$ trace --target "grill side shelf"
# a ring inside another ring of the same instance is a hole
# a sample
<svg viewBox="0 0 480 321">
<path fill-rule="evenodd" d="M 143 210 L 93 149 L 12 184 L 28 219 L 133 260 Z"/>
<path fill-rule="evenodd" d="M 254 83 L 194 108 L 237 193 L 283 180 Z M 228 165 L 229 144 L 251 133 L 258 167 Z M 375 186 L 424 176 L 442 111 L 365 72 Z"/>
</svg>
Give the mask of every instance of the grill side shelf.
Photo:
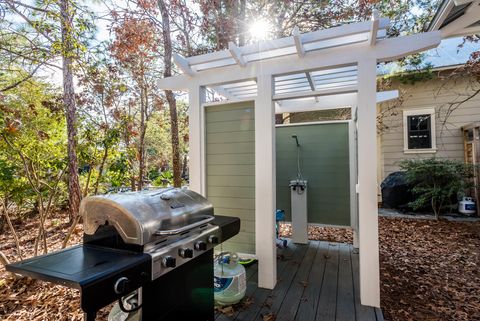
<svg viewBox="0 0 480 321">
<path fill-rule="evenodd" d="M 80 289 L 89 284 L 94 283 L 103 278 L 120 270 L 124 270 L 136 265 L 150 261 L 149 256 L 142 253 L 138 253 L 104 248 L 90 245 L 77 245 L 66 249 L 7 265 L 5 270 L 15 273 L 37 279 L 73 288 Z"/>
<path fill-rule="evenodd" d="M 237 217 L 231 217 L 227 216 L 215 215 L 215 217 L 213 221 L 212 222 L 213 225 L 216 225 L 220 227 L 221 231 L 221 242 L 224 242 L 229 239 L 233 237 L 239 233 L 241 224 L 240 219 Z"/>
</svg>

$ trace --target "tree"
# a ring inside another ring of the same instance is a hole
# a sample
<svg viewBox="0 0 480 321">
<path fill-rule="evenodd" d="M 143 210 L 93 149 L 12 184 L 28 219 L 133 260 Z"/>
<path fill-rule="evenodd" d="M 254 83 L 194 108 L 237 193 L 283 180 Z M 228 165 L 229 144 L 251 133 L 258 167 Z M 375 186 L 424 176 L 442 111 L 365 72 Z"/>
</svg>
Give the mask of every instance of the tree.
<svg viewBox="0 0 480 321">
<path fill-rule="evenodd" d="M 6 156 L 10 163 L 14 165 L 17 170 L 14 179 L 15 184 L 9 187 L 10 191 L 4 191 L 4 201 L 8 195 L 12 196 L 18 193 L 25 193 L 25 184 L 34 196 L 36 209 L 39 215 L 37 234 L 34 247 L 36 255 L 41 245 L 45 254 L 48 250 L 45 229 L 45 223 L 63 189 L 63 177 L 67 167 L 66 150 L 66 125 L 59 99 L 54 95 L 46 84 L 31 79 L 12 89 L 5 95 L 0 107 L 2 123 L 2 128 L 0 132 L 1 144 L 1 154 Z M 6 166 L 4 179 L 9 179 L 8 171 L 10 167 Z"/>
<path fill-rule="evenodd" d="M 100 184 L 108 167 L 107 160 L 119 146 L 122 121 L 121 117 L 123 109 L 123 97 L 127 91 L 127 87 L 121 79 L 117 67 L 108 62 L 100 60 L 92 63 L 87 67 L 83 76 L 79 82 L 83 89 L 77 100 L 81 119 L 79 153 L 82 166 L 86 168 L 87 176 L 84 185 L 83 196 L 89 195 L 90 182 L 93 182 L 93 194 L 97 194 L 100 189 Z M 95 171 L 97 177 L 91 177 Z"/>
<path fill-rule="evenodd" d="M 152 77 L 152 67 L 157 50 L 157 40 L 154 26 L 149 20 L 136 16 L 130 12 L 122 16 L 117 16 L 114 29 L 116 39 L 113 42 L 110 48 L 113 56 L 118 62 L 131 76 L 138 90 L 137 94 L 139 109 L 139 128 L 137 148 L 137 156 L 139 164 L 138 176 L 136 189 L 140 190 L 143 189 L 145 176 L 145 134 L 149 118 L 154 108 L 152 101 L 154 81 L 154 77 Z M 135 188 L 134 183 L 131 188 Z"/>
<path fill-rule="evenodd" d="M 180 155 L 180 149 L 179 142 L 177 108 L 175 96 L 171 90 L 165 90 L 165 94 L 169 105 L 170 115 L 171 139 L 173 170 L 173 177 L 174 187 L 180 187 L 182 183 L 181 173 L 182 169 Z M 162 18 L 162 34 L 163 38 L 164 60 L 163 58 L 164 66 L 164 77 L 168 77 L 172 76 L 172 45 L 169 14 L 164 0 L 158 0 L 158 4 Z"/>
<path fill-rule="evenodd" d="M 76 219 L 79 210 L 81 197 L 82 197 L 78 174 L 78 164 L 76 146 L 77 148 L 77 118 L 75 98 L 75 93 L 73 81 L 73 60 L 75 56 L 74 46 L 76 41 L 75 37 L 73 21 L 74 17 L 74 12 L 70 0 L 60 0 L 60 11 L 61 39 L 62 49 L 61 54 L 62 58 L 63 90 L 63 102 L 65 110 L 68 138 L 67 146 L 69 163 L 68 161 L 69 177 L 68 184 L 71 219 Z"/>
<path fill-rule="evenodd" d="M 85 42 L 92 36 L 88 33 L 93 28 L 89 21 L 90 16 L 86 10 L 72 0 L 60 0 L 56 2 L 42 0 L 32 3 L 28 1 L 6 0 L 4 2 L 8 10 L 7 14 L 11 15 L 24 22 L 20 23 L 15 21 L 7 24 L 8 31 L 20 37 L 20 43 L 26 43 L 31 51 L 20 51 L 4 45 L 0 48 L 3 54 L 7 54 L 10 60 L 20 64 L 28 63 L 35 66 L 32 71 L 27 74 L 25 78 L 4 88 L 12 88 L 33 76 L 40 66 L 46 65 L 55 66 L 52 62 L 58 57 L 62 57 L 63 91 L 63 98 L 68 136 L 69 180 L 68 184 L 69 194 L 70 218 L 74 219 L 78 213 L 81 196 L 81 191 L 78 176 L 78 164 L 76 152 L 76 128 L 77 124 L 74 86 L 73 81 L 74 63 L 86 49 Z M 81 17 L 77 15 L 79 10 L 83 13 Z M 0 38 L 0 46 L 5 42 Z"/>
</svg>

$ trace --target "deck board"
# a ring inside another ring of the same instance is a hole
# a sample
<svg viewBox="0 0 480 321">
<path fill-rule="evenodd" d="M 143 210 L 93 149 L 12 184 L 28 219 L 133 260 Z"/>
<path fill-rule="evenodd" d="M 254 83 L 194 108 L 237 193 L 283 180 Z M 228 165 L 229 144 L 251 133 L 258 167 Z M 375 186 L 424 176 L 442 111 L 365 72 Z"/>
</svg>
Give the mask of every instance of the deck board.
<svg viewBox="0 0 480 321">
<path fill-rule="evenodd" d="M 242 311 L 236 316 L 235 320 L 240 320 L 251 321 L 255 319 L 266 302 L 269 296 L 272 291 L 270 290 L 260 288 L 256 288 L 251 298 L 251 304 L 247 309 Z M 298 256 L 301 250 L 301 247 L 293 243 L 292 245 L 283 250 L 278 252 L 277 271 L 278 275 L 282 274 L 287 265 L 287 263 Z"/>
<path fill-rule="evenodd" d="M 276 321 L 290 321 L 294 320 L 297 313 L 298 307 L 303 295 L 305 289 L 308 285 L 308 279 L 316 254 L 318 246 L 318 241 L 310 242 L 304 259 L 299 267 L 284 299 L 284 305 L 283 303 L 278 311 L 273 313 L 277 316 Z"/>
<path fill-rule="evenodd" d="M 302 299 L 299 305 L 296 317 L 296 320 L 314 320 L 316 315 L 323 279 L 325 267 L 328 255 L 328 249 L 329 247 L 328 242 L 320 241 L 319 244 L 311 272 L 308 279 L 308 285 L 305 289 Z"/>
<path fill-rule="evenodd" d="M 337 293 L 338 272 L 339 248 L 339 244 L 329 243 L 329 250 L 326 264 L 325 268 L 323 284 L 322 284 L 317 312 L 315 320 L 322 321 L 334 321 L 336 313 Z"/>
<path fill-rule="evenodd" d="M 383 321 L 382 310 L 361 305 L 359 297 L 359 268 L 358 255 L 349 244 L 332 243 L 323 241 L 310 241 L 308 245 L 290 243 L 286 249 L 278 250 L 277 272 L 278 280 L 276 287 L 272 290 L 257 288 L 257 281 L 258 273 L 256 264 L 247 268 L 247 296 L 251 304 L 236 307 L 234 314 L 229 316 L 221 314 L 216 315 L 216 321 L 261 321 L 270 314 L 276 321 L 310 321 L 314 320 L 351 321 Z"/>
<path fill-rule="evenodd" d="M 355 320 L 355 310 L 354 291 L 352 269 L 350 253 L 350 249 L 348 244 L 341 244 L 339 247 L 339 260 L 338 281 L 337 302 L 337 306 L 336 321 L 346 321 Z"/>
<path fill-rule="evenodd" d="M 352 271 L 354 271 L 353 275 L 354 285 L 354 291 L 355 295 L 354 296 L 355 304 L 356 320 L 377 320 L 375 310 L 376 309 L 362 305 L 360 299 L 359 280 L 359 256 L 357 251 L 351 252 Z"/>
<path fill-rule="evenodd" d="M 270 294 L 268 299 L 262 307 L 260 311 L 255 320 L 258 321 L 262 321 L 265 315 L 272 315 L 277 316 L 288 290 L 290 289 L 293 280 L 303 262 L 309 246 L 303 244 L 299 244 L 297 249 L 291 259 L 282 273 L 278 276 L 277 284 Z"/>
</svg>

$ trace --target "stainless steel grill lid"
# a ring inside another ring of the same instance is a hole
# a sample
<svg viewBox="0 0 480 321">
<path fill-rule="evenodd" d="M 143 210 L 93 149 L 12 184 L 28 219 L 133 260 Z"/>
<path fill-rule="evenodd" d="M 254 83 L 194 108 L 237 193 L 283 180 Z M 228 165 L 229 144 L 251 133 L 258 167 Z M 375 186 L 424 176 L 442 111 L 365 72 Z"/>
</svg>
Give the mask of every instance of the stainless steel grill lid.
<svg viewBox="0 0 480 321">
<path fill-rule="evenodd" d="M 166 188 L 137 192 L 130 192 L 87 197 L 83 199 L 80 208 L 80 213 L 83 217 L 85 234 L 93 235 L 97 230 L 99 226 L 107 224 L 114 226 L 119 234 L 126 243 L 132 244 L 143 245 L 151 241 L 155 235 L 170 235 L 179 234 L 185 231 L 206 223 L 212 220 L 214 212 L 212 204 L 202 196 L 192 191 L 185 189 Z"/>
</svg>

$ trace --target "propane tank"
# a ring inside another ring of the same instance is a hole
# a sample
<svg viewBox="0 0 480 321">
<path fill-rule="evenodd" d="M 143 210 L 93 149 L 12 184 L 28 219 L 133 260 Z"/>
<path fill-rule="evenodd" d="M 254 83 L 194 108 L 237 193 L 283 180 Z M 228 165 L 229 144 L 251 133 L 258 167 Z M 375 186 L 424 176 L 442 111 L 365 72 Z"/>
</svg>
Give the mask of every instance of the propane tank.
<svg viewBox="0 0 480 321">
<path fill-rule="evenodd" d="M 239 262 L 238 254 L 226 252 L 228 253 L 222 253 L 215 259 L 214 270 L 214 297 L 216 305 L 228 305 L 237 303 L 245 296 L 246 286 L 246 278 L 245 269 Z"/>
<path fill-rule="evenodd" d="M 476 205 L 474 199 L 470 197 L 463 197 L 463 199 L 459 202 L 458 207 L 458 211 L 462 214 L 464 214 L 471 215 L 476 213 Z"/>
<path fill-rule="evenodd" d="M 141 321 L 141 315 L 140 310 L 128 313 L 121 310 L 119 303 L 115 303 L 108 316 L 108 321 Z M 121 299 L 124 307 L 131 310 L 134 306 L 138 305 L 138 293 L 139 292 L 135 291 Z"/>
</svg>

